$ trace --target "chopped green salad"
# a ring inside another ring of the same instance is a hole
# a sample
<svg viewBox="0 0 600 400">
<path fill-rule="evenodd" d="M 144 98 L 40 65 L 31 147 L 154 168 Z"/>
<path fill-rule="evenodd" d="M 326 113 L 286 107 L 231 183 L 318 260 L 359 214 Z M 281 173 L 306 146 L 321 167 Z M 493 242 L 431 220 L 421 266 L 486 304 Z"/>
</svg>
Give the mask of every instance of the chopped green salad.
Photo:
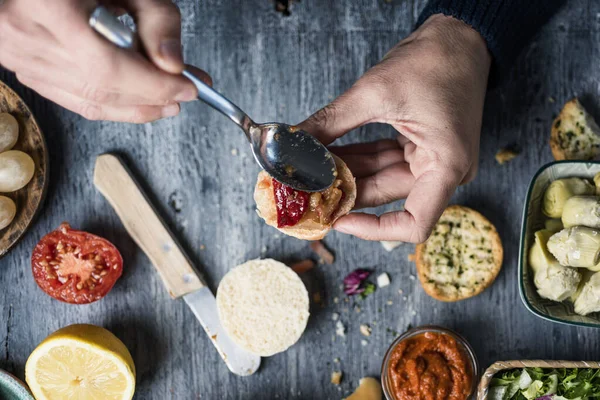
<svg viewBox="0 0 600 400">
<path fill-rule="evenodd" d="M 580 369 L 574 368 L 545 369 L 539 368 L 525 368 L 508 370 L 495 375 L 491 382 L 487 399 L 492 400 L 590 400 L 600 399 L 600 369 L 590 369 L 586 368 Z"/>
</svg>

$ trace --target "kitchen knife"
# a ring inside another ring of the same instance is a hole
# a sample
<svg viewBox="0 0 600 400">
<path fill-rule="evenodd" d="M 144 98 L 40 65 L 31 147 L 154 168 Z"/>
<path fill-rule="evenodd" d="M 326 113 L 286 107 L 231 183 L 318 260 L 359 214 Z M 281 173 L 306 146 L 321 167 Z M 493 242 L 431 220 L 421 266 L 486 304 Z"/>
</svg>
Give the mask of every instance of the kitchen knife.
<svg viewBox="0 0 600 400">
<path fill-rule="evenodd" d="M 202 279 L 195 271 L 190 261 L 165 224 L 158 215 L 128 170 L 118 157 L 112 154 L 104 154 L 97 157 L 94 172 L 94 184 L 116 211 L 128 233 L 148 257 L 158 272 L 164 284 L 173 298 L 183 298 L 199 321 L 229 369 L 237 375 L 252 375 L 260 366 L 260 357 L 249 353 L 236 346 L 226 334 L 219 320 L 215 297 Z"/>
</svg>

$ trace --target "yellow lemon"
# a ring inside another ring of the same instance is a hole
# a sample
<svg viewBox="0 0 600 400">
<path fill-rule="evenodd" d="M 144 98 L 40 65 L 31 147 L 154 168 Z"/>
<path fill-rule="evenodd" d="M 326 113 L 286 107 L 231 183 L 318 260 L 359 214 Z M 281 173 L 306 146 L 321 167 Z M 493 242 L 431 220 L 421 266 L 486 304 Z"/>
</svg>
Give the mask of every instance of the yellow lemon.
<svg viewBox="0 0 600 400">
<path fill-rule="evenodd" d="M 74 324 L 61 329 L 48 336 L 32 353 L 28 358 L 25 369 L 26 380 L 36 400 L 129 400 L 133 397 L 135 387 L 135 368 L 132 357 L 126 347 L 117 337 L 107 330 L 98 326 L 83 324 Z"/>
</svg>

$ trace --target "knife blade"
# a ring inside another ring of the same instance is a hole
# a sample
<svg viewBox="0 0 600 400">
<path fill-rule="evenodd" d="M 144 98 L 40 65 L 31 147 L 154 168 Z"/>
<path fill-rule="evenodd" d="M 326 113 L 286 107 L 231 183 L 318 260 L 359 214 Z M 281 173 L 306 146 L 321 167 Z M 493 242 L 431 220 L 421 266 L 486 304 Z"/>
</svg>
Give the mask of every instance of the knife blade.
<svg viewBox="0 0 600 400">
<path fill-rule="evenodd" d="M 158 272 L 170 295 L 174 298 L 182 297 L 198 320 L 230 371 L 238 375 L 244 376 L 253 374 L 260 366 L 260 356 L 254 355 L 238 347 L 226 334 L 219 319 L 215 297 L 193 266 L 190 260 L 149 201 L 127 168 L 115 154 L 104 154 L 97 157 L 94 172 L 94 183 L 97 188 L 113 207 L 130 236 L 148 257 Z"/>
</svg>

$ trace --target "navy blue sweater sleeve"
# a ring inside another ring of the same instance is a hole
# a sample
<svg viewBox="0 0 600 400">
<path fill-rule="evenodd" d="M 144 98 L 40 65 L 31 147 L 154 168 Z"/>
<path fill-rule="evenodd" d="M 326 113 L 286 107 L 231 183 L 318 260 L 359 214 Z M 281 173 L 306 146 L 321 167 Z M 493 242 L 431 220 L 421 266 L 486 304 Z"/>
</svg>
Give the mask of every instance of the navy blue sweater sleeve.
<svg viewBox="0 0 600 400">
<path fill-rule="evenodd" d="M 459 19 L 473 27 L 484 39 L 493 58 L 491 78 L 493 83 L 501 79 L 506 73 L 521 51 L 535 34 L 567 0 L 430 0 L 422 12 L 418 20 L 417 26 L 421 25 L 430 16 L 436 14 L 442 14 Z"/>
</svg>

